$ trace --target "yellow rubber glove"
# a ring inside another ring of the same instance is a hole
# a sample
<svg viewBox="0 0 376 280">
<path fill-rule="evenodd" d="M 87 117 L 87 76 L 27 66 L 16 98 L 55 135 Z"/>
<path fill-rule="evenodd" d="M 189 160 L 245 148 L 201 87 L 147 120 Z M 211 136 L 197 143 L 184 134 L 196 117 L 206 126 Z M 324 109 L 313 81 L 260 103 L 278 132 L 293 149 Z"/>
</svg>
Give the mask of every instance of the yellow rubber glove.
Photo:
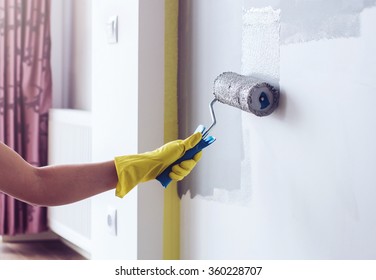
<svg viewBox="0 0 376 280">
<path fill-rule="evenodd" d="M 140 154 L 120 156 L 115 158 L 114 160 L 118 177 L 118 183 L 116 187 L 116 196 L 121 197 L 122 198 L 138 184 L 144 182 L 155 179 L 161 172 L 178 159 L 188 150 L 198 144 L 202 137 L 201 133 L 197 132 L 184 140 L 176 140 L 168 143 L 153 151 Z M 181 162 L 180 164 L 173 166 L 172 171 L 169 175 L 172 180 L 181 180 L 188 175 L 200 159 L 203 152 L 200 152 L 195 155 L 193 159 Z"/>
</svg>

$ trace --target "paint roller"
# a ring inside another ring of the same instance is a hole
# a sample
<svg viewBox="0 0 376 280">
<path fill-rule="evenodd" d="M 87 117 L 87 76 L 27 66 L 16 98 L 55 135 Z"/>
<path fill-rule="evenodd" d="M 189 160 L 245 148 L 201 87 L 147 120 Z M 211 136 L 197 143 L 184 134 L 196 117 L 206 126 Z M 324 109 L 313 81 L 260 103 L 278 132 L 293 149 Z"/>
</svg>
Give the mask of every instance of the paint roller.
<svg viewBox="0 0 376 280">
<path fill-rule="evenodd" d="M 257 116 L 261 117 L 270 115 L 278 106 L 280 93 L 272 86 L 266 82 L 251 76 L 246 76 L 231 72 L 224 72 L 215 79 L 213 92 L 214 98 L 209 105 L 212 121 L 210 127 L 206 130 L 205 126 L 199 125 L 195 132 L 202 132 L 202 139 L 196 146 L 189 150 L 180 158 L 163 171 L 156 179 L 166 188 L 171 181 L 169 175 L 173 166 L 180 163 L 185 160 L 192 159 L 194 155 L 214 142 L 216 138 L 208 135 L 209 131 L 216 125 L 216 119 L 213 106 L 215 102 L 219 101 L 221 103 L 229 105 L 254 114 Z"/>
</svg>

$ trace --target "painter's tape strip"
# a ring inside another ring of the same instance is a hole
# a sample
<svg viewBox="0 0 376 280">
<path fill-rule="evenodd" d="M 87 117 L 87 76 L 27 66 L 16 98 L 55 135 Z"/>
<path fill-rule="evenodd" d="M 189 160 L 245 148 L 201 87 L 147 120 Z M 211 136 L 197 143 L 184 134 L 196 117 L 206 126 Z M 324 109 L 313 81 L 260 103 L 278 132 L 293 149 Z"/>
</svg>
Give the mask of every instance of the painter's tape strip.
<svg viewBox="0 0 376 280">
<path fill-rule="evenodd" d="M 280 54 L 279 50 L 280 44 L 280 9 L 276 10 L 270 7 L 263 8 L 253 8 L 244 11 L 243 16 L 242 60 L 242 74 L 246 75 L 261 74 L 273 79 L 274 80 L 279 80 L 279 66 Z"/>
<path fill-rule="evenodd" d="M 177 59 L 178 55 L 178 11 L 179 9 L 178 0 L 165 0 L 165 97 L 164 108 L 165 112 L 164 117 L 164 138 L 165 142 L 176 140 L 178 136 L 177 89 L 177 85 L 178 63 Z M 165 189 L 164 202 L 163 249 L 163 258 L 169 260 L 175 260 L 180 258 L 180 200 L 177 194 L 177 186 L 176 182 L 172 182 L 169 187 Z"/>
</svg>

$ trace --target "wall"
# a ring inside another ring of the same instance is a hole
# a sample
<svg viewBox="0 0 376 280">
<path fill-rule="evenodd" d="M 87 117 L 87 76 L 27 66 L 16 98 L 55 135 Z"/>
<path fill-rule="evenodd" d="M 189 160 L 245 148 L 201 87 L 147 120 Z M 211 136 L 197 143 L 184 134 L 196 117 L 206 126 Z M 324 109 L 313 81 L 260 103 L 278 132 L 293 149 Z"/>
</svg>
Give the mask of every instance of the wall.
<svg viewBox="0 0 376 280">
<path fill-rule="evenodd" d="M 139 153 L 151 150 L 163 145 L 164 129 L 164 107 L 163 103 L 164 91 L 164 0 L 156 0 L 151 3 L 147 0 L 112 0 L 106 1 L 96 0 L 90 1 L 52 0 L 53 55 L 52 64 L 54 76 L 54 107 L 85 110 L 91 112 L 92 120 L 92 161 L 96 162 L 112 160 L 116 156 Z M 115 189 L 91 198 L 91 239 L 86 249 L 92 259 L 161 259 L 163 255 L 163 189 L 158 182 L 147 182 L 136 188 L 122 199 L 115 197 Z M 107 36 L 109 17 L 118 16 L 118 44 L 109 44 Z M 117 236 L 110 235 L 107 225 L 107 215 L 110 208 L 117 210 Z"/>
<path fill-rule="evenodd" d="M 375 1 L 267 1 L 193 0 L 181 2 L 180 27 L 180 105 L 181 135 L 186 136 L 200 123 L 207 125 L 211 123 L 208 105 L 212 98 L 211 91 L 215 77 L 225 71 L 234 71 L 248 75 L 263 74 L 281 90 L 280 107 L 271 116 L 260 118 L 222 104 L 215 105 L 218 123 L 211 132 L 218 140 L 204 152 L 204 157 L 188 179 L 180 185 L 182 201 L 181 232 L 181 250 L 183 259 L 374 259 L 376 255 L 375 187 L 376 181 L 372 171 L 376 163 L 375 133 L 376 111 L 372 108 L 376 101 L 375 90 L 376 59 L 374 55 L 376 16 Z"/>
<path fill-rule="evenodd" d="M 93 161 L 109 161 L 115 156 L 145 152 L 163 145 L 163 124 L 164 108 L 163 104 L 164 86 L 164 11 L 163 0 L 152 1 L 140 0 L 125 1 L 121 0 L 111 0 L 107 1 L 95 0 L 92 4 L 92 27 L 95 31 L 92 35 L 92 94 L 93 138 Z M 92 229 L 93 259 L 162 259 L 163 211 L 163 190 L 157 182 L 149 182 L 136 187 L 122 199 L 115 197 L 115 190 L 93 197 Z M 118 44 L 109 44 L 107 40 L 107 25 L 109 17 L 118 15 Z M 108 207 L 117 208 L 117 236 L 111 236 L 106 227 Z"/>
<path fill-rule="evenodd" d="M 94 128 L 93 133 L 93 161 L 105 161 L 115 155 L 136 153 L 137 149 L 137 94 L 138 87 L 137 82 L 138 70 L 137 66 L 138 56 L 137 36 L 138 22 L 138 9 L 137 0 L 122 4 L 118 1 L 93 1 L 92 6 L 92 27 L 95 31 L 92 37 L 93 95 L 92 99 L 93 119 Z M 93 259 L 107 259 L 112 258 L 137 259 L 137 216 L 130 213 L 137 213 L 137 192 L 132 192 L 122 200 L 116 198 L 113 190 L 93 198 L 92 233 L 92 239 L 94 243 L 93 252 Z M 109 17 L 117 14 L 119 17 L 119 44 L 107 44 L 107 22 Z M 109 235 L 104 222 L 106 218 L 108 207 L 114 207 L 118 212 L 118 237 Z M 116 133 L 116 127 L 122 128 Z M 133 28 L 126 28 L 126 26 L 133 26 Z"/>
<path fill-rule="evenodd" d="M 74 0 L 51 0 L 51 26 L 52 48 L 51 52 L 53 80 L 53 108 L 67 108 L 91 111 L 91 99 L 92 95 L 91 88 L 92 83 L 91 78 L 91 35 L 92 31 L 91 26 L 91 5 L 92 1 L 88 0 L 72 1 Z"/>
</svg>

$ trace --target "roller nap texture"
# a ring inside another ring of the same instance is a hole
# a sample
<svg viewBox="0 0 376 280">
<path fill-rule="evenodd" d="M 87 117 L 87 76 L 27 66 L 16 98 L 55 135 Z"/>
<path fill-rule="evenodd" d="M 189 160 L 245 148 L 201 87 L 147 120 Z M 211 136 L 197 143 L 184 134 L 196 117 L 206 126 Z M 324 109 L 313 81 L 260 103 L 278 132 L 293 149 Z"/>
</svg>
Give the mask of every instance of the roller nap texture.
<svg viewBox="0 0 376 280">
<path fill-rule="evenodd" d="M 279 100 L 279 91 L 267 83 L 250 76 L 246 76 L 231 72 L 225 72 L 217 77 L 214 82 L 214 95 L 217 100 L 223 103 L 240 109 L 247 112 L 250 112 L 258 116 L 266 116 L 272 113 L 277 108 Z"/>
</svg>

